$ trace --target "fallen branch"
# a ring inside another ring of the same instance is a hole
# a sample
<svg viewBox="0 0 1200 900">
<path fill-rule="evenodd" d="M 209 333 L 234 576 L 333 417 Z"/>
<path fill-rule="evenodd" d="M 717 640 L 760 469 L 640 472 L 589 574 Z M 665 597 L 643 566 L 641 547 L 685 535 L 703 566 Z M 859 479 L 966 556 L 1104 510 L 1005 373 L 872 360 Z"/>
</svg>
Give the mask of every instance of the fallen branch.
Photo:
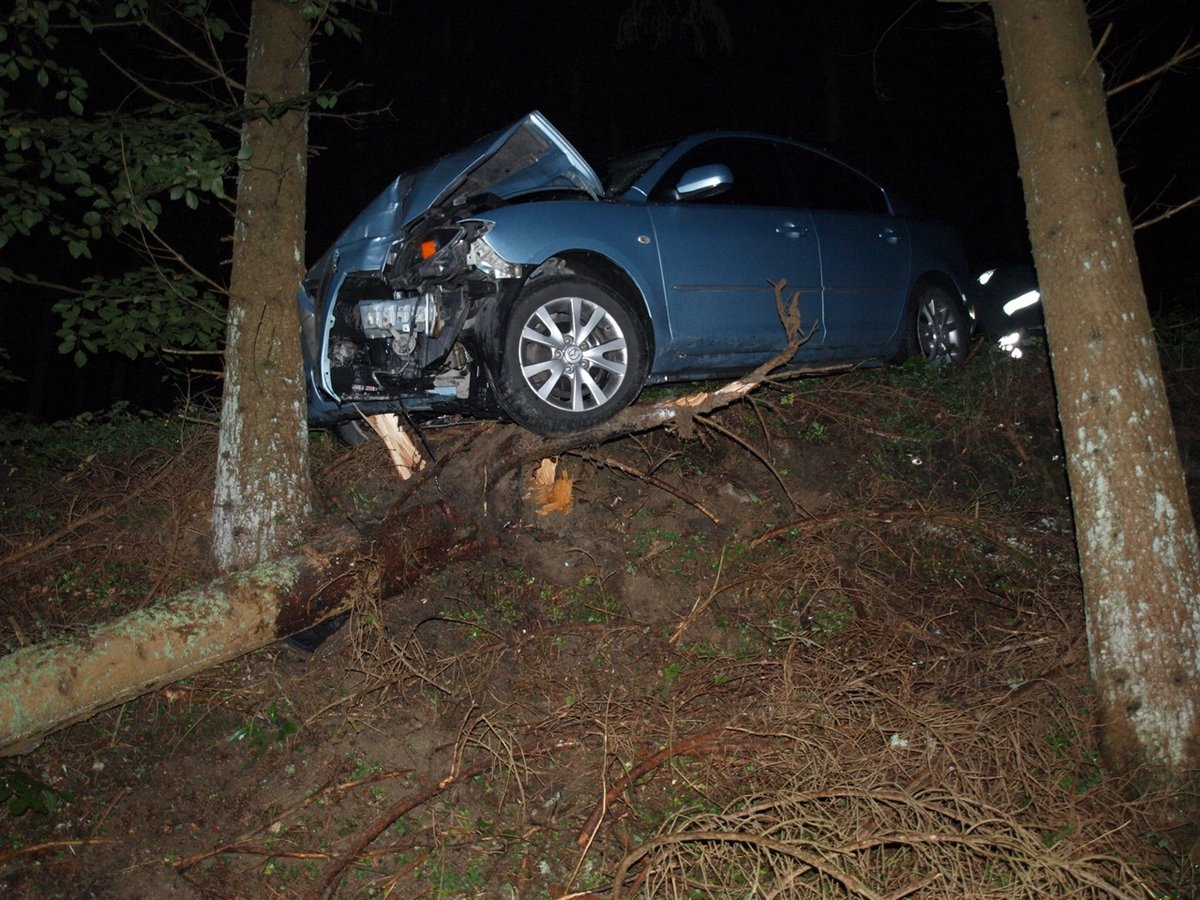
<svg viewBox="0 0 1200 900">
<path fill-rule="evenodd" d="M 792 507 L 797 510 L 807 513 L 803 506 L 793 497 L 786 483 L 778 471 L 765 455 L 747 441 L 708 417 L 696 417 L 702 424 L 715 430 L 737 443 L 762 462 L 770 472 L 780 486 Z"/>
<path fill-rule="evenodd" d="M 882 510 L 868 511 L 851 509 L 833 512 L 811 517 L 773 528 L 751 541 L 748 548 L 753 549 L 764 543 L 793 532 L 810 532 L 825 526 L 860 520 L 880 521 L 887 523 L 900 518 L 929 517 L 928 511 L 919 507 L 913 508 L 897 507 Z"/>
<path fill-rule="evenodd" d="M 372 823 L 357 834 L 343 853 L 336 858 L 318 885 L 305 895 L 305 900 L 326 900 L 333 896 L 347 868 L 357 859 L 363 855 L 366 848 L 398 820 L 412 810 L 420 806 L 454 786 L 470 780 L 487 771 L 493 763 L 491 759 L 465 769 L 460 768 L 456 758 L 449 773 L 441 779 L 415 794 L 397 801 Z M 546 745 L 540 742 L 527 748 L 519 748 L 519 756 L 530 756 L 576 745 L 572 742 L 562 745 Z"/>
<path fill-rule="evenodd" d="M 20 649 L 0 659 L 0 757 L 28 752 L 47 734 L 187 676 L 247 653 L 348 610 L 358 595 L 368 588 L 394 592 L 421 574 L 431 558 L 447 563 L 473 556 L 482 549 L 471 533 L 457 529 L 441 507 L 406 509 L 404 522 L 394 522 L 374 544 L 349 527 L 328 533 L 293 554 L 211 582 L 84 631 Z"/>
<path fill-rule="evenodd" d="M 18 856 L 41 852 L 47 850 L 57 850 L 63 848 L 71 848 L 102 844 L 112 844 L 118 842 L 111 839 L 102 839 L 89 838 L 85 839 L 69 839 L 49 841 L 8 850 L 0 851 L 0 865 Z"/>
<path fill-rule="evenodd" d="M 667 642 L 672 645 L 676 644 L 685 632 L 707 608 L 719 592 L 718 588 L 724 565 L 726 548 L 723 547 L 719 558 L 717 570 L 715 574 L 712 587 L 707 596 L 702 600 L 698 597 L 691 610 L 687 615 L 678 625 Z"/>
<path fill-rule="evenodd" d="M 584 432 L 547 438 L 516 427 L 491 424 L 472 431 L 456 448 L 406 482 L 408 490 L 376 527 L 330 533 L 294 554 L 212 582 L 78 634 L 21 649 L 0 659 L 0 756 L 28 751 L 45 735 L 172 682 L 254 650 L 346 611 L 364 589 L 384 598 L 406 587 L 416 576 L 477 553 L 497 534 L 506 518 L 489 512 L 488 488 L 521 465 L 586 445 L 671 424 L 686 438 L 694 432 L 694 418 L 733 403 L 757 388 L 775 369 L 789 362 L 816 330 L 801 331 L 798 290 L 785 302 L 786 281 L 772 283 L 779 317 L 789 339 L 782 351 L 752 372 L 712 392 L 699 392 L 658 404 L 629 406 L 604 424 Z M 440 493 L 433 504 L 415 504 L 413 492 L 432 478 Z M 9 562 L 37 551 L 68 532 L 64 531 L 7 557 Z M 170 464 L 120 502 L 126 503 L 166 477 Z M 105 512 L 98 511 L 71 524 L 72 531 Z"/>
<path fill-rule="evenodd" d="M 612 900 L 619 900 L 624 879 L 630 867 L 655 849 L 673 844 L 688 843 L 732 843 L 747 844 L 791 857 L 837 881 L 854 895 L 871 900 L 884 900 L 884 896 L 872 890 L 859 879 L 849 873 L 840 871 L 830 866 L 816 854 L 807 852 L 788 842 L 776 840 L 763 835 L 712 831 L 697 831 L 665 835 L 649 840 L 626 856 L 618 866 L 614 880 Z"/>
</svg>

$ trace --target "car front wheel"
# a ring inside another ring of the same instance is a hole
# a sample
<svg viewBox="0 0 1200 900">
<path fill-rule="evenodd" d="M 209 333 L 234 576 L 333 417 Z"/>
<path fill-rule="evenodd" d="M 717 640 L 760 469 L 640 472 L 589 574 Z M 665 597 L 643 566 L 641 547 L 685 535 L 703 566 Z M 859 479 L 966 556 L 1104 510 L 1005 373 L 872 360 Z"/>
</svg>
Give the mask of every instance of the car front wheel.
<svg viewBox="0 0 1200 900">
<path fill-rule="evenodd" d="M 561 433 L 584 430 L 605 421 L 631 402 L 643 387 L 648 365 L 648 351 L 644 329 L 628 300 L 599 282 L 574 275 L 534 282 L 518 298 L 506 320 L 497 388 L 504 409 L 520 424 L 538 433 Z"/>
<path fill-rule="evenodd" d="M 908 331 L 908 356 L 919 355 L 932 365 L 950 365 L 964 362 L 969 349 L 971 328 L 968 317 L 960 302 L 944 289 L 935 285 L 925 285 L 917 290 L 911 307 Z"/>
</svg>

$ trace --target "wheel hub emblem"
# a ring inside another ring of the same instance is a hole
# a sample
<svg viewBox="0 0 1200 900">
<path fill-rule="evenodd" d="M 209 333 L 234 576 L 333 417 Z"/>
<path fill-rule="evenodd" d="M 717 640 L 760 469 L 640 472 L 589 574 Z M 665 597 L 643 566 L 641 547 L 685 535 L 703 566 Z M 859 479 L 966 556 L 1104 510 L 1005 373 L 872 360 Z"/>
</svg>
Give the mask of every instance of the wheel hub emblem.
<svg viewBox="0 0 1200 900">
<path fill-rule="evenodd" d="M 574 364 L 580 362 L 583 356 L 582 351 L 578 345 L 569 345 L 564 349 L 563 356 L 565 362 L 569 364 Z"/>
</svg>

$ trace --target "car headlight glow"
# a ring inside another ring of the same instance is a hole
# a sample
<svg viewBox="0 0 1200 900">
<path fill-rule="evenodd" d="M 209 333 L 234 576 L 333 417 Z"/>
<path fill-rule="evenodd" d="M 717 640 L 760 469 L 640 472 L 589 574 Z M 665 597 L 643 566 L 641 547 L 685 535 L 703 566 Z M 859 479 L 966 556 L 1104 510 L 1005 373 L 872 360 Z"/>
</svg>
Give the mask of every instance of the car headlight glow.
<svg viewBox="0 0 1200 900">
<path fill-rule="evenodd" d="M 1001 350 L 1015 358 L 1019 358 L 1024 354 L 1019 346 L 1022 339 L 1022 333 L 1019 331 L 1015 331 L 998 339 L 997 344 Z"/>
<path fill-rule="evenodd" d="M 990 269 L 980 274 L 977 279 L 978 283 L 982 286 L 987 284 L 995 274 L 995 269 Z"/>
<path fill-rule="evenodd" d="M 1003 311 L 1006 315 L 1011 316 L 1022 310 L 1034 305 L 1040 301 L 1040 292 L 1035 289 L 1026 292 L 1006 302 L 1002 307 Z"/>
</svg>

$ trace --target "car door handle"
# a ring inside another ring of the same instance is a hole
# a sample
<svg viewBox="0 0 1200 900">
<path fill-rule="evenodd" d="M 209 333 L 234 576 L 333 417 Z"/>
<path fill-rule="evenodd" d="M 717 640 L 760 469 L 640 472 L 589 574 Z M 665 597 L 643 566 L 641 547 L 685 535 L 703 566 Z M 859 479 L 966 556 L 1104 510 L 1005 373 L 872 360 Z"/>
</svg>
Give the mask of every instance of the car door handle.
<svg viewBox="0 0 1200 900">
<path fill-rule="evenodd" d="M 788 238 L 795 239 L 807 234 L 808 230 L 807 226 L 798 226 L 791 222 L 786 222 L 776 228 L 776 233 L 781 234 Z"/>
<path fill-rule="evenodd" d="M 899 243 L 901 236 L 894 230 L 890 228 L 884 228 L 879 234 L 878 236 L 889 244 L 895 245 Z"/>
</svg>

